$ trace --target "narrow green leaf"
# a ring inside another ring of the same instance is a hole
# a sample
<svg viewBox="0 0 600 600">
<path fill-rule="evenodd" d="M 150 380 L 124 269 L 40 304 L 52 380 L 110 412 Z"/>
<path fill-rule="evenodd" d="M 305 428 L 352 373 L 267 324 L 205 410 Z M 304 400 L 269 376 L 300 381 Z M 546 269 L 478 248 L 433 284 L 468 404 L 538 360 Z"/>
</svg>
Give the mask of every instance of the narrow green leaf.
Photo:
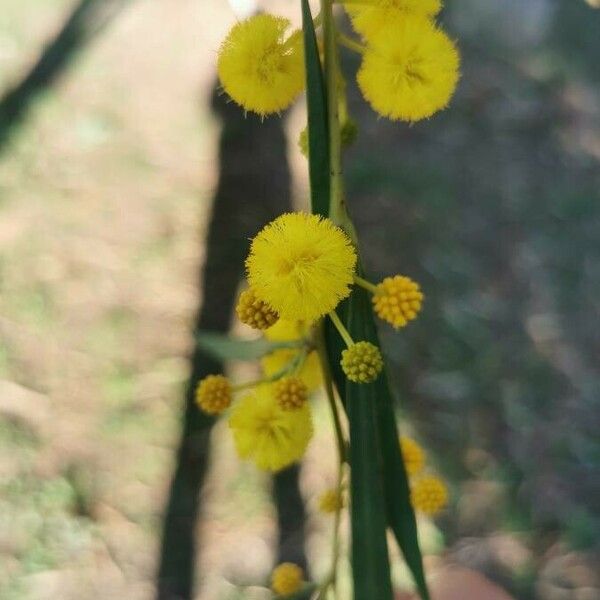
<svg viewBox="0 0 600 600">
<path fill-rule="evenodd" d="M 410 491 L 407 474 L 399 446 L 398 435 L 392 398 L 386 377 L 382 375 L 377 383 L 377 419 L 383 459 L 383 474 L 387 507 L 388 523 L 394 534 L 413 577 L 422 600 L 430 600 L 424 573 L 422 558 L 417 535 L 417 526 L 414 512 L 410 499 Z"/>
<path fill-rule="evenodd" d="M 417 535 L 416 521 L 410 498 L 408 479 L 401 454 L 392 397 L 385 371 L 375 383 L 365 387 L 369 389 L 371 394 L 370 399 L 365 398 L 374 408 L 377 434 L 380 456 L 380 474 L 385 500 L 385 508 L 387 515 L 387 523 L 393 532 L 410 570 L 422 600 L 430 600 L 424 574 L 422 558 Z M 338 306 L 338 313 L 356 341 L 366 340 L 380 346 L 369 296 L 361 288 L 356 288 L 345 305 Z M 339 367 L 340 353 L 339 334 L 328 328 L 326 338 L 330 363 L 338 368 L 332 369 L 337 389 L 342 391 L 347 384 L 343 373 Z M 346 408 L 350 415 L 351 407 L 348 403 Z"/>
<path fill-rule="evenodd" d="M 329 213 L 330 181 L 329 150 L 329 138 L 326 94 L 324 80 L 313 22 L 308 0 L 302 0 L 303 35 L 305 60 L 308 122 L 309 172 L 312 212 L 326 217 Z"/>
<path fill-rule="evenodd" d="M 277 349 L 294 347 L 298 345 L 293 342 L 272 342 L 263 338 L 255 340 L 244 340 L 230 337 L 226 335 L 208 332 L 201 332 L 197 338 L 197 346 L 215 358 L 224 361 L 231 360 L 250 361 L 254 361 Z"/>
<path fill-rule="evenodd" d="M 395 536 L 410 570 L 422 600 L 430 600 L 424 574 L 422 558 L 418 540 L 416 520 L 410 497 L 410 490 L 406 471 L 400 448 L 393 401 L 385 370 L 375 383 L 374 389 L 377 425 L 383 462 L 383 479 L 387 512 L 387 521 Z M 379 346 L 379 341 L 370 301 L 366 292 L 361 289 L 360 294 L 362 301 L 362 316 L 365 326 L 365 339 Z"/>
<path fill-rule="evenodd" d="M 378 432 L 376 386 L 372 384 L 357 384 L 347 381 L 346 386 L 346 406 L 349 420 L 350 440 L 352 548 L 352 563 L 354 587 L 354 600 L 391 600 L 393 596 L 386 533 L 385 502 L 383 480 L 383 464 Z M 348 330 L 358 339 L 365 339 L 365 327 L 364 308 L 360 300 L 361 290 L 356 290 L 350 301 L 348 320 Z"/>
</svg>

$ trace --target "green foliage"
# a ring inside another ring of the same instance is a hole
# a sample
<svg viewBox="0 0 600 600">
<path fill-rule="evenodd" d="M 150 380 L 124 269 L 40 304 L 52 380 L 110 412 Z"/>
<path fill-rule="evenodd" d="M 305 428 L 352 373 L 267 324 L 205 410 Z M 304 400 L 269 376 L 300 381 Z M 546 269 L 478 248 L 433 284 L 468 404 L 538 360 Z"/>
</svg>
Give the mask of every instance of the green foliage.
<svg viewBox="0 0 600 600">
<path fill-rule="evenodd" d="M 198 347 L 216 359 L 223 361 L 231 360 L 248 361 L 254 361 L 278 349 L 297 347 L 299 344 L 295 342 L 272 342 L 263 338 L 255 340 L 244 340 L 230 337 L 226 335 L 206 332 L 201 332 L 197 339 Z"/>
<path fill-rule="evenodd" d="M 400 451 L 391 395 L 384 372 L 374 384 L 355 384 L 346 380 L 339 366 L 339 358 L 344 345 L 328 321 L 325 330 L 329 360 L 336 385 L 347 411 L 350 427 L 351 507 L 352 533 L 352 565 L 355 600 L 390 600 L 393 595 L 386 535 L 387 524 L 393 530 L 423 600 L 429 597 L 424 575 L 414 513 L 410 501 L 408 482 Z M 329 182 L 325 186 L 324 179 L 329 180 L 330 167 L 327 153 L 330 144 L 327 115 L 327 106 L 323 75 L 311 16 L 307 0 L 302 0 L 307 79 L 307 95 L 309 128 L 309 166 L 311 185 L 311 204 L 313 212 L 329 216 Z M 369 300 L 363 290 L 355 290 L 350 298 L 338 307 L 337 312 L 355 340 L 367 340 L 379 346 Z"/>
</svg>

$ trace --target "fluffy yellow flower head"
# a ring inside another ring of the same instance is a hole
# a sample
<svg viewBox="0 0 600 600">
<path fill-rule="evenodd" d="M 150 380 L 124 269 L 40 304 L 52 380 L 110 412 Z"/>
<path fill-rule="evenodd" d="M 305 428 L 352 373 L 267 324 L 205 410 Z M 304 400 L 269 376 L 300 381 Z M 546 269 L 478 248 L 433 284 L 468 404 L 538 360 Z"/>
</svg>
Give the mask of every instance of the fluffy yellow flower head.
<svg viewBox="0 0 600 600">
<path fill-rule="evenodd" d="M 419 478 L 413 483 L 411 491 L 411 498 L 414 509 L 427 515 L 432 516 L 440 512 L 447 505 L 448 499 L 448 490 L 446 485 L 440 478 L 428 475 Z"/>
<path fill-rule="evenodd" d="M 442 5 L 441 0 L 364 0 L 360 3 L 344 4 L 346 10 L 351 18 L 355 30 L 369 40 L 374 38 L 382 28 L 389 25 L 395 27 L 408 15 L 421 15 L 427 17 L 434 17 L 440 10 Z"/>
<path fill-rule="evenodd" d="M 196 403 L 202 410 L 208 414 L 219 414 L 230 406 L 232 398 L 232 391 L 231 386 L 227 378 L 222 375 L 209 375 L 201 380 L 196 390 Z"/>
<path fill-rule="evenodd" d="M 392 325 L 396 329 L 406 326 L 410 320 L 414 320 L 420 311 L 424 297 L 419 285 L 407 277 L 398 275 L 393 277 L 388 277 L 378 284 L 372 299 L 374 310 L 379 317 Z"/>
<path fill-rule="evenodd" d="M 218 62 L 218 73 L 222 86 L 232 99 L 244 108 L 263 115 L 280 111 L 288 107 L 305 86 L 302 39 L 300 31 L 294 31 L 286 41 L 284 36 L 291 23 L 287 19 L 265 14 L 260 14 L 240 22 L 233 27 L 220 47 Z"/>
<path fill-rule="evenodd" d="M 277 313 L 268 305 L 264 302 L 256 297 L 257 296 L 251 288 L 241 292 L 236 308 L 236 312 L 241 322 L 255 329 L 263 330 L 267 329 L 276 323 L 279 317 Z"/>
<path fill-rule="evenodd" d="M 281 408 L 276 401 L 271 386 L 264 385 L 258 388 L 251 394 L 245 397 L 234 406 L 229 421 L 238 455 L 242 458 L 252 460 L 262 470 L 277 471 L 300 459 L 304 453 L 313 433 L 312 419 L 309 404 L 305 403 L 302 407 L 292 411 Z"/>
<path fill-rule="evenodd" d="M 423 17 L 410 16 L 405 18 L 396 26 L 383 27 L 369 43 L 364 53 L 362 63 L 357 76 L 357 81 L 363 95 L 375 111 L 393 120 L 416 121 L 429 117 L 447 105 L 456 87 L 459 76 L 459 54 L 454 44 L 442 30 L 438 29 L 434 23 Z"/>
<path fill-rule="evenodd" d="M 271 578 L 271 587 L 274 593 L 281 596 L 289 596 L 299 591 L 302 586 L 304 574 L 302 568 L 293 563 L 282 563 L 273 570 Z"/>
<path fill-rule="evenodd" d="M 291 341 L 300 339 L 309 333 L 310 327 L 304 322 L 279 319 L 277 323 L 264 332 L 265 337 L 272 341 Z M 272 376 L 280 372 L 294 360 L 300 350 L 283 348 L 275 351 L 261 358 L 261 364 L 265 375 Z M 296 374 L 305 384 L 310 392 L 316 390 L 322 383 L 322 375 L 317 351 L 311 351 Z"/>
<path fill-rule="evenodd" d="M 312 322 L 334 309 L 340 301 L 349 295 L 356 262 L 356 253 L 347 235 L 329 220 L 315 215 L 303 213 L 287 213 L 277 218 L 260 231 L 254 239 L 246 263 L 248 280 L 259 298 L 266 302 L 285 319 Z"/>
<path fill-rule="evenodd" d="M 344 507 L 344 498 L 340 490 L 336 488 L 331 488 L 322 493 L 318 501 L 319 510 L 324 513 L 329 514 L 337 512 L 340 509 Z"/>
<path fill-rule="evenodd" d="M 400 443 L 402 455 L 408 476 L 414 476 L 421 472 L 425 464 L 425 453 L 422 447 L 413 439 L 407 436 L 400 436 Z"/>
<path fill-rule="evenodd" d="M 380 351 L 376 346 L 369 342 L 363 341 L 359 341 L 342 352 L 341 365 L 343 371 L 348 379 L 356 383 L 370 383 L 376 380 L 383 368 L 383 360 Z"/>
</svg>

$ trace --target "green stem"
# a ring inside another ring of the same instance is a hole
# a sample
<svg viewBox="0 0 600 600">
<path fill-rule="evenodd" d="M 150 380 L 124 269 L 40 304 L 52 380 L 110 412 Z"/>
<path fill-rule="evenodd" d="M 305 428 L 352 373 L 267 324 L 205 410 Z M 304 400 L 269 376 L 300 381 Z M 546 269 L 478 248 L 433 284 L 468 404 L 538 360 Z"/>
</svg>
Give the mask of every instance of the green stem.
<svg viewBox="0 0 600 600">
<path fill-rule="evenodd" d="M 335 399 L 333 380 L 323 331 L 321 327 L 317 344 L 317 350 L 324 381 L 324 386 L 332 414 L 340 463 L 344 462 L 346 458 L 346 445 L 338 409 Z"/>
<path fill-rule="evenodd" d="M 358 42 L 347 36 L 341 33 L 339 33 L 337 38 L 339 43 L 347 48 L 360 54 L 362 54 L 365 52 L 366 48 Z"/>
<path fill-rule="evenodd" d="M 374 294 L 377 292 L 377 286 L 373 284 L 365 279 L 357 275 L 354 275 L 354 282 L 358 285 L 362 287 L 366 290 Z"/>
<path fill-rule="evenodd" d="M 323 19 L 323 26 L 325 65 L 325 76 L 327 93 L 328 123 L 330 143 L 329 153 L 330 157 L 330 197 L 329 216 L 332 221 L 344 229 L 353 241 L 357 241 L 354 227 L 347 214 L 344 198 L 342 171 L 340 125 L 339 113 L 338 86 L 340 72 L 337 39 L 338 34 L 332 10 L 333 0 L 321 0 L 321 12 Z"/>
<path fill-rule="evenodd" d="M 335 311 L 331 311 L 328 315 L 345 343 L 347 347 L 354 345 L 354 341 L 346 328 Z"/>
<path fill-rule="evenodd" d="M 273 375 L 256 380 L 249 381 L 232 387 L 233 392 L 237 392 L 263 384 L 272 383 L 282 378 L 287 375 L 294 374 L 301 368 L 309 352 L 309 347 L 305 344 L 301 349 L 287 364 L 284 368 L 273 374 Z"/>
</svg>

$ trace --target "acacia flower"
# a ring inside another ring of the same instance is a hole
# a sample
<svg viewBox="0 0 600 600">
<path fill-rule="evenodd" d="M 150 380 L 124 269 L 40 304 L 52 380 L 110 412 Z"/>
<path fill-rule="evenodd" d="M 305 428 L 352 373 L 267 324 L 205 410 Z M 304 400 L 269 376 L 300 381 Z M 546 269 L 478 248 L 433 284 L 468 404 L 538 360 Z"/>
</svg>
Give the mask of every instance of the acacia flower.
<svg viewBox="0 0 600 600">
<path fill-rule="evenodd" d="M 246 261 L 248 280 L 259 298 L 266 302 L 284 318 L 291 320 L 301 320 L 311 323 L 332 310 L 343 299 L 349 295 L 356 262 L 356 253 L 347 235 L 329 220 L 316 215 L 304 213 L 287 213 L 279 217 L 263 228 L 252 241 L 250 253 Z"/>
<path fill-rule="evenodd" d="M 442 5 L 441 0 L 364 0 L 359 3 L 350 3 L 344 5 L 350 17 L 356 31 L 369 40 L 373 39 L 382 28 L 389 25 L 395 27 L 408 15 L 420 15 L 431 18 L 435 16 L 440 10 Z"/>
<path fill-rule="evenodd" d="M 370 383 L 376 380 L 383 368 L 383 361 L 380 350 L 372 343 L 365 341 L 360 341 L 351 345 L 345 350 L 342 353 L 341 363 L 342 369 L 348 379 L 356 383 Z"/>
<path fill-rule="evenodd" d="M 271 578 L 271 588 L 275 594 L 282 596 L 289 596 L 299 591 L 302 586 L 304 574 L 302 568 L 293 563 L 286 562 L 280 564 L 273 570 Z"/>
<path fill-rule="evenodd" d="M 302 407 L 308 399 L 308 389 L 305 383 L 298 377 L 291 376 L 284 377 L 273 384 L 275 398 L 280 407 L 286 410 L 295 410 Z"/>
<path fill-rule="evenodd" d="M 250 459 L 262 470 L 277 471 L 301 459 L 312 436 L 313 430 L 310 408 L 308 403 L 295 410 L 285 410 L 279 406 L 275 399 L 271 386 L 264 385 L 257 388 L 250 394 L 240 400 L 233 408 L 228 424 L 232 430 L 237 453 L 242 459 Z"/>
<path fill-rule="evenodd" d="M 233 27 L 221 46 L 218 59 L 218 73 L 222 86 L 232 99 L 244 108 L 262 115 L 281 111 L 289 106 L 304 87 L 304 63 L 301 31 L 295 31 L 285 40 L 284 36 L 291 23 L 287 19 L 267 14 L 260 14 L 240 22 Z"/>
<path fill-rule="evenodd" d="M 387 26 L 379 30 L 377 36 L 370 40 L 363 55 L 363 60 L 357 76 L 357 81 L 363 95 L 376 112 L 391 119 L 413 122 L 429 117 L 447 105 L 456 87 L 459 75 L 459 55 L 455 46 L 445 33 L 424 17 L 409 16 L 403 19 L 395 26 Z"/>
<path fill-rule="evenodd" d="M 408 277 L 397 275 L 385 279 L 377 285 L 372 300 L 375 313 L 383 320 L 387 321 L 396 329 L 406 326 L 410 320 L 414 320 L 420 311 L 424 297 L 419 285 Z"/>
<path fill-rule="evenodd" d="M 448 499 L 448 490 L 446 485 L 439 477 L 428 475 L 419 478 L 413 482 L 411 490 L 411 499 L 414 509 L 427 515 L 432 516 L 438 513 L 447 505 Z"/>
<path fill-rule="evenodd" d="M 202 410 L 208 414 L 219 414 L 230 406 L 232 398 L 232 391 L 231 386 L 227 378 L 222 375 L 209 375 L 201 380 L 196 390 L 196 403 Z"/>
<path fill-rule="evenodd" d="M 414 476 L 421 472 L 425 464 L 425 453 L 422 447 L 413 439 L 407 436 L 401 436 L 399 440 L 403 459 L 405 465 L 406 471 L 409 476 Z"/>
<path fill-rule="evenodd" d="M 241 322 L 255 329 L 264 330 L 272 326 L 277 322 L 279 315 L 267 304 L 258 298 L 251 288 L 241 292 L 236 308 L 236 312 Z"/>
</svg>

